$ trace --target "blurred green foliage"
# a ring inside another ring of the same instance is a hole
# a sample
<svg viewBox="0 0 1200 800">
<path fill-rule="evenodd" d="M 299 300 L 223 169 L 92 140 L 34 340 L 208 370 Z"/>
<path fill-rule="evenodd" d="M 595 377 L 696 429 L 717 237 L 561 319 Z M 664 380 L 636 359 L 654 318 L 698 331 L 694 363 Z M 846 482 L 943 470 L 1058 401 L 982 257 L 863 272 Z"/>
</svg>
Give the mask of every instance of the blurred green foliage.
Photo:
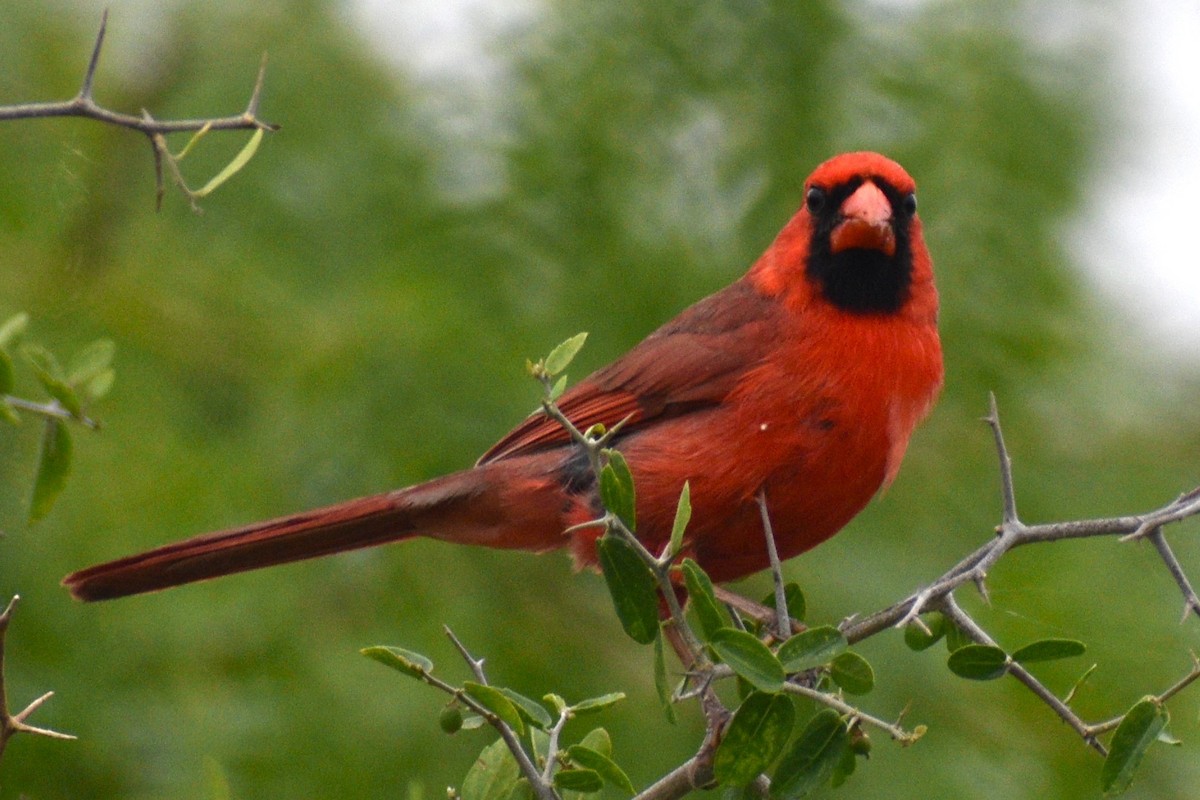
<svg viewBox="0 0 1200 800">
<path fill-rule="evenodd" d="M 96 87 L 100 102 L 165 118 L 233 113 L 246 101 L 262 50 L 271 56 L 262 116 L 285 126 L 196 216 L 174 195 L 154 214 L 152 157 L 139 135 L 82 121 L 50 120 L 0 126 L 0 317 L 27 310 L 48 346 L 67 352 L 102 336 L 117 342 L 117 383 L 103 406 L 104 432 L 76 436 L 74 472 L 54 512 L 33 528 L 23 523 L 38 439 L 27 429 L 0 428 L 0 592 L 25 598 L 9 639 L 9 688 L 15 705 L 49 688 L 58 693 L 34 721 L 79 735 L 79 743 L 14 740 L 0 772 L 0 797 L 206 798 L 248 798 L 436 796 L 463 777 L 487 738 L 466 731 L 448 739 L 436 725 L 441 699 L 391 679 L 356 652 L 365 645 L 395 643 L 453 662 L 440 625 L 448 622 L 501 682 L 533 697 L 552 689 L 572 700 L 621 689 L 631 700 L 605 713 L 616 756 L 641 787 L 693 752 L 701 723 L 689 708 L 672 728 L 656 708 L 650 655 L 624 638 L 598 575 L 572 575 L 567 558 L 470 550 L 418 541 L 101 606 L 74 605 L 56 583 L 70 569 L 186 535 L 410 483 L 468 464 L 538 401 L 523 361 L 582 328 L 592 333 L 572 372 L 600 366 L 687 304 L 740 275 L 799 204 L 803 176 L 834 151 L 873 147 L 900 159 L 916 177 L 942 294 L 948 385 L 940 408 L 916 438 L 897 484 L 842 535 L 788 566 L 818 623 L 883 606 L 940 572 L 987 535 L 998 519 L 996 464 L 980 417 L 994 389 L 1014 455 L 1021 512 L 1031 521 L 1149 510 L 1197 482 L 1197 411 L 1129 351 L 1075 273 L 1061 233 L 1100 164 L 1101 133 L 1120 120 L 1102 101 L 1103 44 L 1057 49 L 1032 33 L 1035 3 L 1005 7 L 966 0 L 918 5 L 769 2 L 551 2 L 493 46 L 511 70 L 490 102 L 491 123 L 446 130 L 435 100 L 463 87 L 405 79 L 368 47 L 346 6 L 315 0 L 260 4 L 111 5 L 110 38 Z M 898 633 L 862 645 L 878 674 L 872 710 L 930 725 L 922 742 L 905 750 L 881 742 L 844 791 L 871 798 L 1097 796 L 1100 761 L 1012 680 L 975 685 L 952 677 L 941 655 L 911 653 Z M 1178 626 L 1178 594 L 1148 547 L 1094 541 L 1013 553 L 991 576 L 993 609 L 975 609 L 1001 643 L 1078 637 L 1100 665 L 1075 703 L 1091 719 L 1113 715 L 1187 671 L 1196 622 Z M 4 3 L 0 102 L 68 97 L 76 91 L 100 6 Z M 1196 697 L 1172 702 L 1172 729 L 1188 750 L 1153 749 L 1137 778 L 1138 797 L 1188 797 L 1200 784 Z M 210 135 L 186 167 L 205 180 L 233 156 L 245 139 Z M 1067 660 L 1037 671 L 1064 692 L 1082 668 Z M 1176 536 L 1184 563 L 1200 564 L 1200 546 Z"/>
</svg>

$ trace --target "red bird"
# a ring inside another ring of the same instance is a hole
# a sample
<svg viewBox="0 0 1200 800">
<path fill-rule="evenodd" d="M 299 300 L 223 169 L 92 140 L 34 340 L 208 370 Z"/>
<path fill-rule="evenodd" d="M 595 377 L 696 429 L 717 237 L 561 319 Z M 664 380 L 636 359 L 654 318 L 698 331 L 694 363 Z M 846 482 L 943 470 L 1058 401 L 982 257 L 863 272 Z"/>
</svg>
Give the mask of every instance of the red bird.
<svg viewBox="0 0 1200 800">
<path fill-rule="evenodd" d="M 560 398 L 560 409 L 581 429 L 628 419 L 614 443 L 630 464 L 638 491 L 637 534 L 656 553 L 667 543 L 682 484 L 690 480 L 693 513 L 685 547 L 716 582 L 735 579 L 767 567 L 768 558 L 757 497 L 765 496 L 781 559 L 808 550 L 836 533 L 896 474 L 914 428 L 928 414 L 942 386 L 943 372 L 932 266 L 916 212 L 915 183 L 900 165 L 873 152 L 839 154 L 818 167 L 805 183 L 805 203 L 742 279 L 685 310 L 618 360 L 589 376 Z M 90 601 L 135 594 L 252 569 L 420 536 L 458 543 L 542 551 L 569 546 L 579 564 L 596 564 L 595 527 L 566 531 L 600 514 L 595 481 L 586 459 L 559 424 L 539 412 L 528 418 L 481 457 L 475 467 L 403 489 L 190 539 L 73 573 L 63 580 L 75 597 Z"/>
</svg>

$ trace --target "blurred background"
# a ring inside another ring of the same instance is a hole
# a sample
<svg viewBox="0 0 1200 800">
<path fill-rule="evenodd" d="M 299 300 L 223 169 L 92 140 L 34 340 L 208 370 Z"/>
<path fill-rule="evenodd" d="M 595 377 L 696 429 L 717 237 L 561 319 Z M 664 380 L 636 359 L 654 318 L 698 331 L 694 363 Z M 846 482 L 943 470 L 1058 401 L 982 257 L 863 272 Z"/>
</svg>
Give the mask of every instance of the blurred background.
<svg viewBox="0 0 1200 800">
<path fill-rule="evenodd" d="M 154 213 L 152 154 L 140 135 L 80 120 L 47 120 L 0 125 L 0 317 L 30 312 L 33 337 L 64 356 L 101 335 L 117 342 L 117 385 L 99 409 L 103 433 L 76 432 L 76 468 L 55 511 L 33 528 L 23 522 L 36 458 L 36 424 L 0 429 L 0 595 L 24 598 L 8 640 L 8 687 L 14 708 L 51 688 L 57 695 L 32 721 L 79 735 L 78 743 L 16 738 L 0 770 L 0 798 L 203 798 L 232 798 L 436 797 L 461 780 L 489 735 L 439 733 L 440 695 L 357 655 L 362 646 L 391 643 L 429 654 L 448 677 L 466 676 L 441 631 L 448 624 L 488 664 L 492 679 L 535 697 L 552 690 L 573 699 L 621 689 L 630 699 L 601 717 L 636 785 L 644 786 L 695 751 L 702 726 L 693 708 L 672 728 L 654 706 L 650 652 L 621 635 L 599 577 L 573 574 L 568 560 L 413 542 L 93 607 L 72 603 L 57 582 L 69 570 L 180 537 L 392 488 L 465 466 L 537 403 L 523 364 L 581 329 L 592 333 L 575 371 L 606 364 L 683 307 L 740 276 L 801 202 L 801 181 L 835 151 L 872 147 L 899 159 L 915 177 L 942 296 L 948 388 L 891 490 L 836 539 L 788 565 L 819 622 L 871 611 L 900 598 L 986 539 L 999 518 L 996 460 L 981 417 L 994 390 L 1015 461 L 1019 508 L 1028 522 L 1145 512 L 1200 482 L 1194 200 L 1179 136 L 1188 110 L 1174 53 L 1198 12 L 1175 3 L 1179 21 L 1131 3 L 817 2 L 570 1 L 165 3 L 114 0 L 95 96 L 110 107 L 169 119 L 240 112 L 264 50 L 271 56 L 262 116 L 283 125 L 242 173 L 194 212 L 172 191 Z M 931 730 L 908 750 L 878 739 L 871 760 L 834 796 L 912 798 L 1098 797 L 1101 760 L 1015 682 L 966 683 L 947 673 L 943 648 L 911 654 L 896 632 L 863 645 L 880 678 L 866 708 Z M 1093 662 L 1100 664 L 1075 701 L 1084 717 L 1103 720 L 1186 673 L 1198 634 L 1152 548 L 1105 540 L 1028 549 L 1008 556 L 991 575 L 992 608 L 963 599 L 1004 646 L 1060 635 L 1086 641 L 1087 656 L 1036 670 L 1059 693 Z M 100 16 L 101 2 L 3 3 L 1 104 L 74 95 Z M 1170 703 L 1182 749 L 1153 748 L 1129 797 L 1179 799 L 1200 791 L 1200 694 Z M 245 135 L 211 135 L 184 166 L 198 186 L 238 151 Z M 1195 522 L 1171 534 L 1180 559 L 1200 576 Z M 741 587 L 756 597 L 768 588 L 761 575 Z"/>
</svg>

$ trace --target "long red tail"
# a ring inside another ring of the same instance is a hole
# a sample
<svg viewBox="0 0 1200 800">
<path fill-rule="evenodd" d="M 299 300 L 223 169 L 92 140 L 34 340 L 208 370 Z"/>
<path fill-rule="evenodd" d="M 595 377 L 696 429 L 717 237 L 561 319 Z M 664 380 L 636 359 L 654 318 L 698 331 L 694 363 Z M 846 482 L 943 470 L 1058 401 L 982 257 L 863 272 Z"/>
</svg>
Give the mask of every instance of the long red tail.
<svg viewBox="0 0 1200 800">
<path fill-rule="evenodd" d="M 514 460 L 455 473 L 416 486 L 223 531 L 201 535 L 72 573 L 62 581 L 75 598 L 87 601 L 104 600 L 162 589 L 220 576 L 421 536 L 494 547 L 545 550 L 565 545 L 562 486 L 529 460 Z"/>
</svg>

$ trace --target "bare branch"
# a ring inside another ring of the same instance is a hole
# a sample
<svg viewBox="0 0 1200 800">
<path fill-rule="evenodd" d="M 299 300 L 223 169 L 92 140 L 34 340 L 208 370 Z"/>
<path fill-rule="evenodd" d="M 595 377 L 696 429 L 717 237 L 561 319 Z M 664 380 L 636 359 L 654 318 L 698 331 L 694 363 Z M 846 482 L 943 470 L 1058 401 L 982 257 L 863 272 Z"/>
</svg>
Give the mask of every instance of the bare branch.
<svg viewBox="0 0 1200 800">
<path fill-rule="evenodd" d="M 759 507 L 765 538 L 767 552 L 772 572 L 776 607 L 775 614 L 776 635 L 782 640 L 787 639 L 791 633 L 791 624 L 786 599 L 786 592 L 781 563 L 777 550 L 765 493 L 765 488 L 761 488 L 756 496 L 756 501 Z"/>
<path fill-rule="evenodd" d="M 108 13 L 105 9 L 79 92 L 73 98 L 64 101 L 36 102 L 7 105 L 0 105 L 0 121 L 58 117 L 78 117 L 137 131 L 147 136 L 154 150 L 156 170 L 156 207 L 160 207 L 163 193 L 163 160 L 171 167 L 178 183 L 195 210 L 196 194 L 187 189 L 178 170 L 177 158 L 171 155 L 162 139 L 166 135 L 179 132 L 247 130 L 276 132 L 281 126 L 260 119 L 258 114 L 265 77 L 266 61 L 265 53 L 247 106 L 240 114 L 209 118 L 172 120 L 157 120 L 144 110 L 140 116 L 113 111 L 97 104 L 93 98 L 96 73 L 106 34 Z"/>
<path fill-rule="evenodd" d="M 0 756 L 2 756 L 8 742 L 17 733 L 33 734 L 61 740 L 75 740 L 75 736 L 27 724 L 26 720 L 52 696 L 54 692 L 47 692 L 34 700 L 16 715 L 9 713 L 4 667 L 4 648 L 7 631 L 13 613 L 19 600 L 19 596 L 14 595 L 0 616 Z"/>
</svg>

